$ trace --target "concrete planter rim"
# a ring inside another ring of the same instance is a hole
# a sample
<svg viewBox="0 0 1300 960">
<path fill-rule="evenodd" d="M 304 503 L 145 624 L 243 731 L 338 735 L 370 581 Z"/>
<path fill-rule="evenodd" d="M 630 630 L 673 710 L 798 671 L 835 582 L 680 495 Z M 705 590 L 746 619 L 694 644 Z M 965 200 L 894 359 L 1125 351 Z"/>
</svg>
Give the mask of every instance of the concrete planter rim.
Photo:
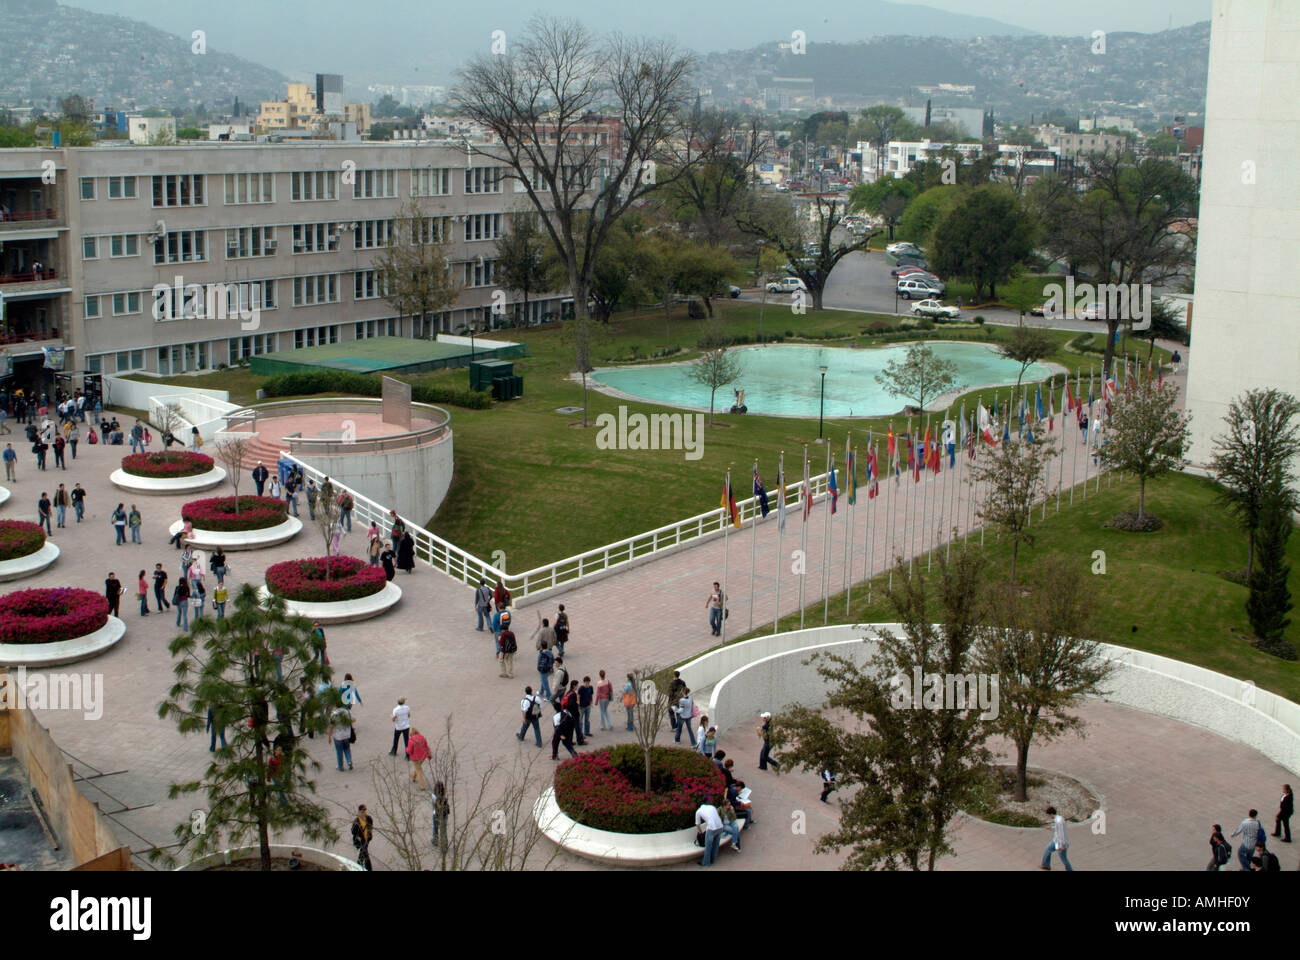
<svg viewBox="0 0 1300 960">
<path fill-rule="evenodd" d="M 274 526 L 243 531 L 213 531 L 193 528 L 191 536 L 184 539 L 189 545 L 202 549 L 222 548 L 227 551 L 246 550 L 278 545 L 295 537 L 303 528 L 303 522 L 298 518 L 290 515 L 282 522 Z M 173 521 L 167 531 L 172 535 L 183 529 L 184 520 Z"/>
<path fill-rule="evenodd" d="M 270 844 L 270 852 L 273 859 L 287 859 L 293 855 L 307 863 L 330 867 L 340 872 L 364 872 L 364 868 L 353 859 L 323 849 L 300 845 Z M 229 863 L 238 859 L 260 858 L 260 845 L 248 845 L 224 850 L 197 858 L 175 868 L 173 872 L 204 872 L 210 867 Z"/>
<path fill-rule="evenodd" d="M 324 624 L 351 622 L 373 618 L 384 614 L 401 600 L 403 590 L 390 580 L 381 591 L 365 597 L 351 600 L 324 602 L 309 602 L 285 600 L 290 613 L 306 617 Z M 271 594 L 264 582 L 258 589 L 259 598 L 266 598 Z"/>
<path fill-rule="evenodd" d="M 110 614 L 105 625 L 92 633 L 83 636 L 49 643 L 33 644 L 18 644 L 0 643 L 0 667 L 26 666 L 40 668 L 73 663 L 96 656 L 117 644 L 125 634 L 126 628 L 123 620 Z"/>
<path fill-rule="evenodd" d="M 214 464 L 213 469 L 205 473 L 181 478 L 152 478 L 129 474 L 120 467 L 110 474 L 110 481 L 119 488 L 136 494 L 156 494 L 165 495 L 197 492 L 210 489 L 220 485 L 226 478 L 227 472 L 224 468 Z"/>
<path fill-rule="evenodd" d="M 12 581 L 36 574 L 51 566 L 60 557 L 60 550 L 52 540 L 47 538 L 40 549 L 30 554 L 8 560 L 0 561 L 0 582 Z"/>
</svg>

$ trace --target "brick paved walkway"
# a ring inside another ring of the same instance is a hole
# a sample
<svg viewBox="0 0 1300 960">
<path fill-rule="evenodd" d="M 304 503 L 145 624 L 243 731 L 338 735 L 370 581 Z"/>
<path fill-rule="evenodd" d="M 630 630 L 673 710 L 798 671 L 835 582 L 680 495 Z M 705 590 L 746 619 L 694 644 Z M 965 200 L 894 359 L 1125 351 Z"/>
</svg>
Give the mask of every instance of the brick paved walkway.
<svg viewBox="0 0 1300 960">
<path fill-rule="evenodd" d="M 108 515 L 119 500 L 133 501 L 106 480 L 127 448 L 82 445 L 69 470 L 37 473 L 27 445 L 14 444 L 20 450 L 19 477 L 4 516 L 33 519 L 39 492 L 80 481 L 89 492 L 85 522 L 54 532 L 63 556 L 50 570 L 8 588 L 72 584 L 99 590 L 109 568 L 125 583 L 126 638 L 108 654 L 65 670 L 103 672 L 106 703 L 99 722 L 66 712 L 44 711 L 40 717 L 88 780 L 83 786 L 114 818 L 137 853 L 171 839 L 171 829 L 200 804 L 195 798 L 167 801 L 169 783 L 199 776 L 208 758 L 205 737 L 181 738 L 156 708 L 172 679 L 166 646 L 175 628 L 171 616 L 140 617 L 132 600 L 136 572 L 161 560 L 175 578 L 178 552 L 166 545 L 166 531 L 186 497 L 134 497 L 144 516 L 144 546 L 114 546 Z M 527 653 L 521 651 L 515 683 L 498 678 L 489 634 L 473 631 L 472 590 L 426 568 L 399 576 L 405 599 L 392 612 L 374 621 L 331 627 L 327 636 L 335 670 L 353 672 L 366 704 L 357 710 L 356 772 L 338 773 L 328 743 L 308 743 L 321 766 L 319 792 L 337 811 L 341 829 L 359 801 L 376 807 L 365 764 L 373 759 L 389 764 L 390 710 L 398 696 L 407 696 L 415 722 L 433 741 L 447 713 L 455 717 L 465 767 L 544 752 L 514 739 L 523 684 L 535 680 Z M 1206 838 L 1212 821 L 1234 827 L 1251 805 L 1271 815 L 1282 783 L 1296 778 L 1257 753 L 1205 731 L 1115 705 L 1090 702 L 1080 711 L 1089 723 L 1085 737 L 1033 748 L 1030 764 L 1074 774 L 1101 795 L 1108 820 L 1104 837 L 1077 826 L 1072 832 L 1072 859 L 1079 869 L 1198 869 L 1208 860 Z M 724 543 L 715 540 L 579 588 L 562 597 L 574 620 L 568 667 L 577 679 L 603 668 L 614 678 L 643 662 L 672 663 L 713 647 L 703 608 L 710 581 L 721 576 Z M 721 742 L 758 794 L 758 824 L 740 854 L 724 854 L 718 869 L 830 869 L 840 858 L 813 854 L 814 839 L 833 825 L 834 805 L 819 804 L 816 774 L 768 775 L 756 771 L 756 741 L 749 724 L 722 732 Z M 956 854 L 941 866 L 960 869 L 1034 868 L 1047 832 L 1015 830 L 961 818 L 955 826 Z M 293 541 L 275 548 L 231 555 L 233 584 L 254 581 L 271 562 L 323 552 L 310 525 Z M 743 631 L 749 622 L 748 573 L 749 529 L 730 539 L 730 625 Z M 759 624 L 773 614 L 777 526 L 771 517 L 759 529 L 758 548 L 766 573 L 756 578 L 754 603 Z M 810 522 L 806 603 L 818 596 L 825 508 L 819 503 Z M 787 552 L 797 546 L 800 516 L 792 510 L 783 546 L 782 613 L 797 609 Z M 554 601 L 520 610 L 518 630 L 525 641 L 540 612 L 552 613 Z M 373 853 L 380 869 L 401 866 L 384 843 L 377 842 Z M 808 833 L 794 836 L 789 827 L 793 810 L 806 811 Z M 345 541 L 344 550 L 360 555 L 365 533 L 358 527 Z M 843 563 L 842 523 L 833 534 L 833 567 Z M 886 535 L 876 537 L 875 570 L 886 561 Z M 594 737 L 596 747 L 628 738 L 622 731 Z M 593 866 L 562 855 L 556 863 L 576 870 Z M 536 766 L 539 786 L 552 767 L 545 757 Z M 892 481 L 873 509 L 887 511 Z M 1282 867 L 1293 869 L 1296 855 L 1282 848 Z M 1068 448 L 1060 463 L 1084 467 Z M 861 513 L 855 541 L 863 550 Z"/>
</svg>

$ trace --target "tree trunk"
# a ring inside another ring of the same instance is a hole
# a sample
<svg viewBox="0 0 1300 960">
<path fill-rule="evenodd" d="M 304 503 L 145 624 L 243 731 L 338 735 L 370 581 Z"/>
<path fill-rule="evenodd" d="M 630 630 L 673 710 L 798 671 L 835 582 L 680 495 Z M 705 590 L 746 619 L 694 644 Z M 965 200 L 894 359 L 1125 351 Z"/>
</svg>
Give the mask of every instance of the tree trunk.
<svg viewBox="0 0 1300 960">
<path fill-rule="evenodd" d="M 587 380 L 586 370 L 582 371 L 583 401 L 583 426 L 585 429 L 588 425 L 588 403 Z"/>
<path fill-rule="evenodd" d="M 1019 541 L 1018 539 L 1013 539 L 1012 544 L 1011 564 L 1010 573 L 1010 580 L 1013 585 L 1016 581 L 1016 564 Z"/>
<path fill-rule="evenodd" d="M 824 284 L 815 286 L 809 291 L 813 299 L 813 308 L 819 311 L 823 310 Z"/>
<path fill-rule="evenodd" d="M 651 771 L 652 767 L 651 760 L 651 753 L 649 749 L 645 749 L 645 792 L 648 796 L 651 792 Z"/>
<path fill-rule="evenodd" d="M 702 298 L 706 308 L 707 318 L 712 319 L 714 315 L 713 312 L 712 298 L 707 296 Z"/>
<path fill-rule="evenodd" d="M 1139 477 L 1139 501 L 1138 520 L 1141 521 L 1144 516 L 1145 477 Z"/>
<path fill-rule="evenodd" d="M 1248 558 L 1246 572 L 1246 577 L 1248 582 L 1253 570 L 1253 557 L 1255 550 L 1255 534 L 1252 530 L 1248 535 Z"/>
<path fill-rule="evenodd" d="M 1106 325 L 1106 341 L 1102 364 L 1103 368 L 1102 372 L 1103 386 L 1107 376 L 1112 369 L 1114 356 L 1114 340 L 1118 321 L 1113 322 L 1107 318 Z"/>
<path fill-rule="evenodd" d="M 1017 755 L 1016 764 L 1016 778 L 1013 799 L 1018 802 L 1027 802 L 1027 758 L 1030 744 L 1027 739 L 1024 743 L 1016 742 Z"/>
</svg>

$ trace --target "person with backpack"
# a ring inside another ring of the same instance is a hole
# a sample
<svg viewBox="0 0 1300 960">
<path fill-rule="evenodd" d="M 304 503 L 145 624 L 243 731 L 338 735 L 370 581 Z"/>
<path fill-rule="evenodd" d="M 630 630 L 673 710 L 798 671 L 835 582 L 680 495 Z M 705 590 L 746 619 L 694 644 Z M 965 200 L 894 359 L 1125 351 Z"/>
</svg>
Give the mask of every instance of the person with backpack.
<svg viewBox="0 0 1300 960">
<path fill-rule="evenodd" d="M 581 727 L 580 700 L 578 690 L 578 680 L 570 680 L 567 691 L 561 698 L 562 708 L 568 713 L 572 721 L 572 727 L 576 735 L 577 745 L 585 747 L 585 739 Z"/>
<path fill-rule="evenodd" d="M 1230 861 L 1232 853 L 1231 846 L 1222 833 L 1222 826 L 1216 823 L 1212 825 L 1212 832 L 1209 840 L 1213 857 L 1205 869 L 1208 871 L 1217 872 Z"/>
<path fill-rule="evenodd" d="M 485 622 L 490 622 L 492 595 L 492 590 L 487 585 L 485 579 L 481 578 L 475 592 L 474 601 L 477 618 L 477 631 L 483 632 Z M 378 559 L 376 551 L 372 564 Z"/>
<path fill-rule="evenodd" d="M 694 715 L 695 706 L 690 694 L 689 688 L 683 687 L 682 694 L 677 704 L 678 723 L 673 741 L 680 743 L 682 729 L 686 730 L 689 744 L 693 747 L 697 745 L 691 725 L 691 721 Z"/>
<path fill-rule="evenodd" d="M 357 862 L 368 871 L 373 870 L 369 854 L 369 845 L 373 838 L 373 818 L 368 815 L 366 806 L 362 803 L 358 808 L 357 818 L 352 822 L 351 833 L 354 846 L 358 851 Z"/>
<path fill-rule="evenodd" d="M 708 724 L 708 716 L 701 716 L 700 733 L 697 738 L 696 749 L 707 758 L 712 759 L 716 751 L 717 735 L 717 726 Z"/>
<path fill-rule="evenodd" d="M 563 657 L 563 649 L 557 642 L 556 636 L 547 619 L 539 617 L 539 623 L 532 636 L 535 649 L 539 651 L 545 646 L 554 650 L 556 657 Z"/>
<path fill-rule="evenodd" d="M 513 678 L 513 661 L 518 649 L 515 634 L 507 627 L 501 631 L 498 641 L 499 655 L 501 668 L 500 677 L 505 678 Z"/>
<path fill-rule="evenodd" d="M 562 656 L 569 639 L 570 623 L 564 604 L 559 604 L 558 610 L 553 628 L 558 651 Z"/>
<path fill-rule="evenodd" d="M 622 702 L 626 712 L 626 731 L 635 732 L 633 720 L 633 712 L 637 702 L 637 698 L 633 673 L 628 673 L 622 693 Z"/>
<path fill-rule="evenodd" d="M 1237 852 L 1241 871 L 1246 872 L 1250 870 L 1250 859 L 1253 854 L 1256 842 L 1264 840 L 1264 830 L 1258 819 L 1257 810 L 1251 809 L 1235 831 L 1230 836 L 1234 838 L 1240 836 L 1241 840 Z"/>
<path fill-rule="evenodd" d="M 1260 863 L 1263 872 L 1280 872 L 1280 864 L 1277 856 L 1273 854 L 1266 849 L 1263 839 L 1257 842 L 1252 860 Z"/>
<path fill-rule="evenodd" d="M 685 683 L 680 676 L 680 670 L 675 670 L 672 681 L 670 682 L 668 692 L 668 701 L 670 705 L 675 705 L 680 698 L 685 687 Z M 677 715 L 674 708 L 670 707 L 668 714 L 671 729 L 676 730 L 678 725 Z"/>
<path fill-rule="evenodd" d="M 548 648 L 544 647 L 538 653 L 537 657 L 536 668 L 540 678 L 539 689 L 539 694 L 547 699 L 551 698 L 552 694 L 549 682 L 555 661 L 554 656 Z"/>
<path fill-rule="evenodd" d="M 542 698 L 534 694 L 532 686 L 526 686 L 520 705 L 523 720 L 520 730 L 515 737 L 522 742 L 530 725 L 535 735 L 537 748 L 541 748 L 543 744 L 539 723 L 542 713 Z"/>
<path fill-rule="evenodd" d="M 573 743 L 574 722 L 571 714 L 557 703 L 552 705 L 555 711 L 553 718 L 554 733 L 552 739 L 552 761 L 558 761 L 558 749 L 561 743 L 573 758 L 577 756 Z"/>
<path fill-rule="evenodd" d="M 568 691 L 570 683 L 569 673 L 564 665 L 564 658 L 556 653 L 554 660 L 554 670 L 552 679 L 554 680 L 554 698 L 561 701 Z"/>
</svg>

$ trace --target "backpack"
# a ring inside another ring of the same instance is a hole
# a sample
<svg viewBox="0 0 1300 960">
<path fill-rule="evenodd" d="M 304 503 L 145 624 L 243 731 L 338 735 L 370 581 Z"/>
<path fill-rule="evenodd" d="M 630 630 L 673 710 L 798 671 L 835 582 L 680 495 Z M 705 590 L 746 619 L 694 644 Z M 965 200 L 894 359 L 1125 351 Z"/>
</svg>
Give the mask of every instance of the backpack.
<svg viewBox="0 0 1300 960">
<path fill-rule="evenodd" d="M 1231 855 L 1230 846 L 1225 842 L 1220 842 L 1216 841 L 1214 851 L 1214 860 L 1215 864 L 1221 866 L 1229 862 Z"/>
<path fill-rule="evenodd" d="M 541 717 L 542 713 L 542 709 L 540 700 L 536 695 L 532 696 L 528 711 L 528 716 L 533 719 L 537 719 Z"/>
<path fill-rule="evenodd" d="M 553 657 L 549 650 L 544 650 L 538 653 L 537 664 L 537 669 L 540 674 L 549 673 L 553 666 Z"/>
<path fill-rule="evenodd" d="M 503 653 L 509 654 L 513 654 L 517 652 L 517 644 L 513 632 L 507 631 L 502 634 L 502 647 Z"/>
</svg>

